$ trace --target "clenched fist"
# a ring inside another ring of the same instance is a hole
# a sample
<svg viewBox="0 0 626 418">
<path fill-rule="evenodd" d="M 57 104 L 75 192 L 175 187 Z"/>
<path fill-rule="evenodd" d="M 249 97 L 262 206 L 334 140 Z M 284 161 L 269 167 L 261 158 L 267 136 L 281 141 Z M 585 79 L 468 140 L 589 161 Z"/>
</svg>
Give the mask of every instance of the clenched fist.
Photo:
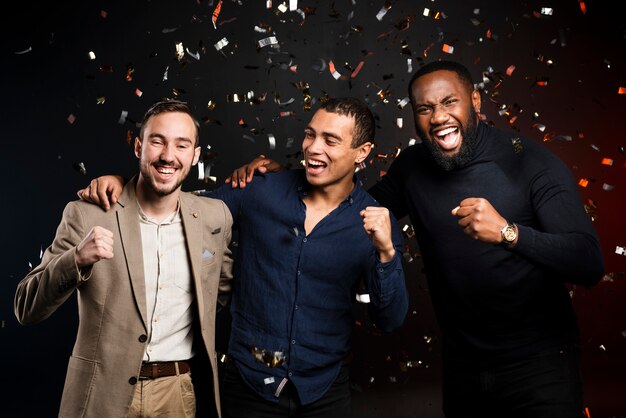
<svg viewBox="0 0 626 418">
<path fill-rule="evenodd" d="M 113 258 L 113 233 L 107 229 L 95 225 L 77 247 L 75 255 L 75 260 L 78 267 L 82 268 L 90 266 L 103 259 L 109 259 Z"/>
<path fill-rule="evenodd" d="M 363 225 L 365 230 L 379 254 L 379 257 L 382 262 L 389 262 L 395 255 L 395 250 L 393 244 L 391 230 L 391 224 L 389 212 L 388 208 L 382 207 L 369 206 L 360 212 L 363 219 Z"/>
</svg>

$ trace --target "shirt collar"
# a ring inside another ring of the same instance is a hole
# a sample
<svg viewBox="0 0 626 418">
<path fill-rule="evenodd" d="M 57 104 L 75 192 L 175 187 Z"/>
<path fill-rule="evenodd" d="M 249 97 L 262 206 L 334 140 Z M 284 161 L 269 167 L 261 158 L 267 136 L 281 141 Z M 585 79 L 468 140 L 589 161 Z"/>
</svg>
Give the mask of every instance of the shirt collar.
<svg viewBox="0 0 626 418">
<path fill-rule="evenodd" d="M 354 187 L 348 195 L 342 202 L 341 204 L 353 205 L 357 197 L 361 196 L 364 191 L 362 187 L 359 178 L 355 172 L 353 179 Z M 306 177 L 304 170 L 302 170 L 302 174 L 299 178 L 296 184 L 297 192 L 300 198 L 307 196 L 310 191 L 311 185 L 307 182 Z"/>
<path fill-rule="evenodd" d="M 154 218 L 150 217 L 142 210 L 141 205 L 137 201 L 138 207 L 138 213 L 140 220 L 145 223 L 149 223 L 157 225 L 168 225 L 177 222 L 181 219 L 180 216 L 180 198 L 177 203 L 177 206 L 175 211 L 160 222 L 156 221 Z"/>
</svg>

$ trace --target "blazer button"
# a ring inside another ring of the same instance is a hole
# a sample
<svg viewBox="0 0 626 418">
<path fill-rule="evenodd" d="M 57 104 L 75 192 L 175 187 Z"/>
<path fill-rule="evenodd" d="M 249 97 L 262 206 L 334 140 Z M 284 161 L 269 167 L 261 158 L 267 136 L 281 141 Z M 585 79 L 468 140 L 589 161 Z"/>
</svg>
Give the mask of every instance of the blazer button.
<svg viewBox="0 0 626 418">
<path fill-rule="evenodd" d="M 128 380 L 129 384 L 134 385 L 137 383 L 138 379 L 134 376 L 133 376 Z"/>
<path fill-rule="evenodd" d="M 143 334 L 139 336 L 138 341 L 142 343 L 146 342 L 147 340 L 147 336 L 144 334 Z"/>
</svg>

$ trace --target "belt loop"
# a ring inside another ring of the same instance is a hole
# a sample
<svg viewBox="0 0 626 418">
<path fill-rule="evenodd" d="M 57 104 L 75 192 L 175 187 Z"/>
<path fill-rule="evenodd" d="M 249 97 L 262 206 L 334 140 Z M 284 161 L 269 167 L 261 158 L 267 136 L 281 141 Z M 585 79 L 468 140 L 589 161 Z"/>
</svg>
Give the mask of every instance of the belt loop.
<svg viewBox="0 0 626 418">
<path fill-rule="evenodd" d="M 156 363 L 152 363 L 151 366 L 151 375 L 153 379 L 156 376 L 158 376 L 158 364 Z"/>
<path fill-rule="evenodd" d="M 179 362 L 177 361 L 174 362 L 174 363 L 176 374 L 176 376 L 179 376 L 180 374 L 179 366 Z"/>
</svg>

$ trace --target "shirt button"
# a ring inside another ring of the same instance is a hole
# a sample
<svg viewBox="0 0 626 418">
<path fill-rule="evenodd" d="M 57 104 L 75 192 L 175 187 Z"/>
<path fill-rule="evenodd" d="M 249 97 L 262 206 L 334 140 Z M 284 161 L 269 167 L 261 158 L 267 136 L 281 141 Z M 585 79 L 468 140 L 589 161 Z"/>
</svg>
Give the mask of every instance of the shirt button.
<svg viewBox="0 0 626 418">
<path fill-rule="evenodd" d="M 297 275 L 300 275 L 301 273 L 299 269 L 297 272 Z"/>
<path fill-rule="evenodd" d="M 134 385 L 136 384 L 138 380 L 137 378 L 133 376 L 129 379 L 129 383 L 130 385 Z"/>
<path fill-rule="evenodd" d="M 291 340 L 291 343 L 295 345 L 296 343 L 296 341 L 295 340 Z"/>
<path fill-rule="evenodd" d="M 144 334 L 143 334 L 139 336 L 138 341 L 142 343 L 147 341 L 147 336 Z"/>
<path fill-rule="evenodd" d="M 292 377 L 290 376 L 292 376 L 292 372 L 288 372 L 288 376 Z"/>
<path fill-rule="evenodd" d="M 379 268 L 379 272 L 382 273 L 384 272 L 384 269 L 383 268 Z"/>
<path fill-rule="evenodd" d="M 305 238 L 307 237 L 303 238 L 303 242 L 307 242 L 307 238 Z"/>
<path fill-rule="evenodd" d="M 297 309 L 298 311 L 299 307 L 296 303 L 295 308 L 296 311 Z"/>
</svg>

